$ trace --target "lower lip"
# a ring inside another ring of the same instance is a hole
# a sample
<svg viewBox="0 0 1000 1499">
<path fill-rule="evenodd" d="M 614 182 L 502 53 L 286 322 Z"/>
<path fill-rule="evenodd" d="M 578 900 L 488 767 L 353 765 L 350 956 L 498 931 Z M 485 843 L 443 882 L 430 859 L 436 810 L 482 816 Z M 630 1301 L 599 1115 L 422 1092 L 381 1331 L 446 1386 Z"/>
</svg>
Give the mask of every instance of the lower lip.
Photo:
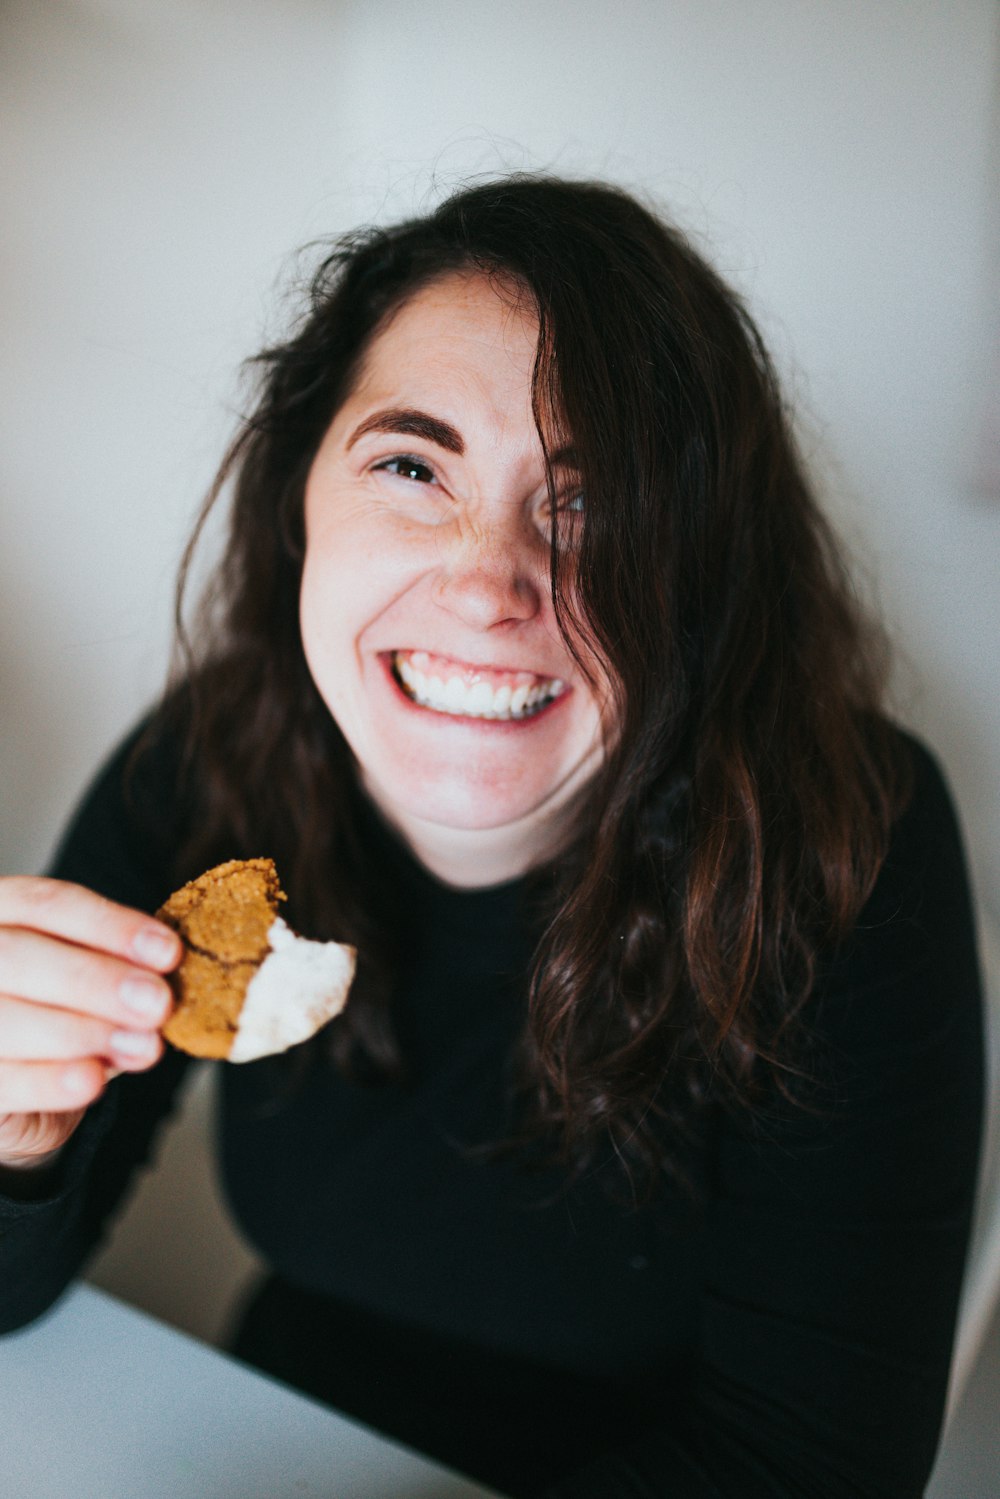
<svg viewBox="0 0 1000 1499">
<path fill-rule="evenodd" d="M 397 679 L 392 666 L 393 653 L 383 653 L 378 658 L 384 674 L 398 702 L 426 722 L 431 721 L 495 733 L 525 730 L 541 723 L 550 717 L 570 697 L 571 689 L 566 689 L 557 697 L 549 700 L 544 706 L 528 716 L 518 719 L 493 719 L 450 713 L 424 707 L 418 703 L 405 692 Z"/>
</svg>

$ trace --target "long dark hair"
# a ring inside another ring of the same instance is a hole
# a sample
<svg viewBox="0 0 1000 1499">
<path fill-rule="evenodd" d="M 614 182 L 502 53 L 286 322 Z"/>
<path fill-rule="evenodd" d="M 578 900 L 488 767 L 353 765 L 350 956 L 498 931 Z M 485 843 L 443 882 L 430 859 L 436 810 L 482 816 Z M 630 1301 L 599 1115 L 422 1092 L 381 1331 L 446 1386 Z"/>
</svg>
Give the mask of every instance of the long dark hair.
<svg viewBox="0 0 1000 1499">
<path fill-rule="evenodd" d="M 309 676 L 298 632 L 298 592 L 304 552 L 303 487 L 312 459 L 372 337 L 392 310 L 435 276 L 470 268 L 514 284 L 533 301 L 541 323 L 533 390 L 539 435 L 546 445 L 554 414 L 572 435 L 587 502 L 570 591 L 557 538 L 551 556 L 553 598 L 568 644 L 583 639 L 605 664 L 618 704 L 618 735 L 588 793 L 573 846 L 560 859 L 534 967 L 521 1055 L 526 1127 L 578 1168 L 609 1147 L 647 1169 L 671 1163 L 664 1120 L 683 1131 L 708 1096 L 727 1106 L 751 1105 L 773 1086 L 788 1094 L 802 1068 L 800 1019 L 824 949 L 848 932 L 874 882 L 903 793 L 896 738 L 878 712 L 885 661 L 878 634 L 861 616 L 836 547 L 803 473 L 770 360 L 746 308 L 681 235 L 625 192 L 606 185 L 518 175 L 461 190 L 425 217 L 347 237 L 325 255 L 293 336 L 256 357 L 259 396 L 225 458 L 205 510 L 231 490 L 229 542 L 193 628 L 183 631 L 183 684 L 168 701 L 183 705 L 187 761 L 198 796 L 197 830 L 181 850 L 185 874 L 214 853 L 272 852 L 301 926 L 357 944 L 364 958 L 353 996 L 333 1035 L 337 1063 L 373 1077 L 390 1075 L 399 1061 L 390 1018 L 394 940 L 365 851 L 362 799 L 351 754 Z"/>
</svg>

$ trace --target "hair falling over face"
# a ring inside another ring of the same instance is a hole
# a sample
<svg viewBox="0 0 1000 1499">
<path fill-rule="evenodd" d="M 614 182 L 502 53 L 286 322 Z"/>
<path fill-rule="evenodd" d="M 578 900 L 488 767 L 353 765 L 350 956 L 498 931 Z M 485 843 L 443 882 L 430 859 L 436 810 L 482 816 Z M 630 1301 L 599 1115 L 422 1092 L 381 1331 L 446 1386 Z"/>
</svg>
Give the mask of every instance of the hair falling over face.
<svg viewBox="0 0 1000 1499">
<path fill-rule="evenodd" d="M 615 734 L 580 807 L 573 843 L 545 875 L 546 903 L 520 1054 L 520 1137 L 579 1170 L 611 1150 L 640 1177 L 678 1169 L 673 1143 L 695 1127 L 706 1100 L 739 1109 L 772 1092 L 808 1093 L 808 1002 L 823 955 L 848 932 L 874 882 L 906 790 L 906 772 L 880 708 L 886 660 L 879 631 L 863 615 L 799 460 L 771 363 L 746 309 L 681 234 L 632 196 L 610 185 L 515 175 L 457 192 L 427 216 L 339 241 L 317 270 L 306 309 L 288 341 L 257 356 L 258 395 L 222 466 L 204 514 L 225 492 L 232 508 L 226 551 L 193 624 L 184 628 L 179 594 L 180 664 L 161 713 L 184 724 L 194 827 L 181 858 L 189 866 L 221 847 L 272 851 L 302 923 L 359 947 L 359 975 L 347 1011 L 332 1029 L 335 1064 L 376 1081 L 403 1065 L 389 1015 L 395 952 L 390 913 L 380 909 L 378 873 L 366 864 L 361 791 L 352 755 L 309 675 L 298 629 L 298 599 L 304 552 L 303 491 L 311 463 L 380 326 L 419 289 L 452 271 L 479 271 L 530 300 L 540 327 L 531 398 L 543 448 L 570 440 L 586 504 L 572 550 L 552 535 L 550 579 L 556 616 L 570 652 L 601 663 L 618 707 Z"/>
</svg>

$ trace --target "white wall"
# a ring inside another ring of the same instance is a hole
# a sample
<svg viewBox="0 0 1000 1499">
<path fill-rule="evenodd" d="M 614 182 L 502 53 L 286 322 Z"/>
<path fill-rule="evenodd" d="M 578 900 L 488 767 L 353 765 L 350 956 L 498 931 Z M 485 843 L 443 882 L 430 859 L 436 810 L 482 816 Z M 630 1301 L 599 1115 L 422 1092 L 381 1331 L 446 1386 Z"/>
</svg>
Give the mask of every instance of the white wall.
<svg viewBox="0 0 1000 1499">
<path fill-rule="evenodd" d="M 997 7 L 989 0 L 392 0 L 0 0 L 0 713 L 0 870 L 39 867 L 92 766 L 157 689 L 167 656 L 172 576 L 184 534 L 230 430 L 238 362 L 283 324 L 278 287 L 294 247 L 372 216 L 405 213 L 469 173 L 530 166 L 604 175 L 656 194 L 749 296 L 775 347 L 831 506 L 902 645 L 897 701 L 945 758 L 963 810 L 982 901 L 1000 915 L 1000 547 L 1000 174 Z M 221 1297 L 218 1269 L 235 1285 L 252 1263 L 224 1238 L 186 1138 L 100 1273 L 140 1301 L 179 1322 L 213 1333 Z M 161 1205 L 187 1190 L 214 1268 L 207 1298 L 185 1293 L 206 1271 L 186 1269 L 198 1230 L 171 1233 Z M 204 1094 L 187 1129 L 203 1134 Z"/>
<path fill-rule="evenodd" d="M 1000 907 L 1000 697 L 995 686 L 1000 613 L 997 488 L 1000 465 L 988 450 L 986 383 L 1000 328 L 995 6 L 987 0 L 618 0 L 510 0 L 504 5 L 466 0 L 282 0 L 7 0 L 0 12 L 0 212 L 3 224 L 0 498 L 0 686 L 3 708 L 0 869 L 39 865 L 84 777 L 157 686 L 166 656 L 172 572 L 190 517 L 220 452 L 237 396 L 236 364 L 283 321 L 277 289 L 295 246 L 373 215 L 405 212 L 469 172 L 524 166 L 603 174 L 651 191 L 696 233 L 726 273 L 747 291 L 788 374 L 832 508 L 869 571 L 904 650 L 901 707 L 946 757 L 964 810 L 983 901 Z"/>
</svg>

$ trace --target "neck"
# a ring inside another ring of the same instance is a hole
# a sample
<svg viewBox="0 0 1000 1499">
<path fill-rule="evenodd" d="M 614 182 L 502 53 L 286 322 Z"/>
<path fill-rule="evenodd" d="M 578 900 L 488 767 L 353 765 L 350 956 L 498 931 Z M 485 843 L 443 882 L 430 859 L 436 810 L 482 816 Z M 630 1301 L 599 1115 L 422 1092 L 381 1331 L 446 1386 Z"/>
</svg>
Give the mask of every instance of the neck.
<svg viewBox="0 0 1000 1499">
<path fill-rule="evenodd" d="M 573 808 L 563 807 L 557 818 L 548 817 L 545 821 L 530 817 L 495 828 L 455 828 L 425 821 L 391 807 L 381 806 L 382 813 L 407 845 L 415 858 L 437 879 L 450 886 L 469 889 L 490 887 L 516 879 L 558 855 L 569 842 L 573 831 Z"/>
</svg>

